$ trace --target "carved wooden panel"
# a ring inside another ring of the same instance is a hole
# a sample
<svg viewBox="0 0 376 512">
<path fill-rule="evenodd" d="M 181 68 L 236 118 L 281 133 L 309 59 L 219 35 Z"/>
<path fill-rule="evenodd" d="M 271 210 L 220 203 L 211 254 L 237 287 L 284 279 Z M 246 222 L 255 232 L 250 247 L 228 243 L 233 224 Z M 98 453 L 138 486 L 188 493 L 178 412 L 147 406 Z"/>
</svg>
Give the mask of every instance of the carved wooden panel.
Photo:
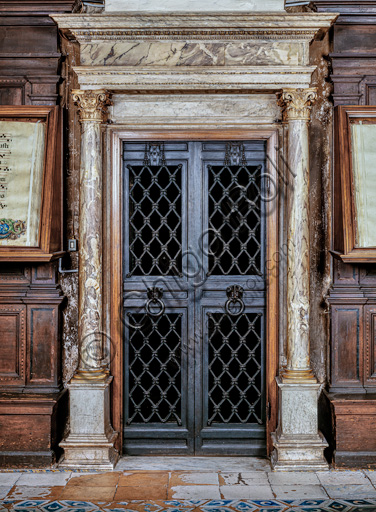
<svg viewBox="0 0 376 512">
<path fill-rule="evenodd" d="M 340 260 L 335 259 L 333 263 L 333 278 L 334 282 L 337 286 L 341 286 L 358 285 L 359 281 L 359 270 L 357 266 L 353 265 L 346 265 Z"/>
<path fill-rule="evenodd" d="M 58 308 L 45 305 L 28 306 L 28 344 L 29 356 L 28 358 L 29 366 L 27 374 L 27 384 L 47 386 L 56 384 L 57 372 L 57 350 L 55 341 L 58 335 Z"/>
<path fill-rule="evenodd" d="M 331 391 L 339 389 L 360 389 L 363 385 L 363 320 L 362 307 L 350 304 L 332 306 L 332 339 L 331 362 Z"/>
<path fill-rule="evenodd" d="M 361 105 L 376 105 L 376 76 L 366 75 L 359 83 L 359 91 L 361 95 L 360 102 Z"/>
<path fill-rule="evenodd" d="M 0 281 L 0 285 L 23 284 L 28 284 L 30 281 L 30 267 L 26 267 L 19 263 L 2 263 L 1 268 Z M 1 294 L 0 299 L 1 301 Z"/>
<path fill-rule="evenodd" d="M 0 360 L 0 384 L 7 386 L 19 386 L 25 384 L 26 339 L 26 306 L 14 304 L 5 305 L 0 303 L 0 351 L 1 355 Z"/>
<path fill-rule="evenodd" d="M 27 100 L 31 85 L 24 76 L 0 76 L 0 105 L 17 105 L 28 104 Z"/>
</svg>

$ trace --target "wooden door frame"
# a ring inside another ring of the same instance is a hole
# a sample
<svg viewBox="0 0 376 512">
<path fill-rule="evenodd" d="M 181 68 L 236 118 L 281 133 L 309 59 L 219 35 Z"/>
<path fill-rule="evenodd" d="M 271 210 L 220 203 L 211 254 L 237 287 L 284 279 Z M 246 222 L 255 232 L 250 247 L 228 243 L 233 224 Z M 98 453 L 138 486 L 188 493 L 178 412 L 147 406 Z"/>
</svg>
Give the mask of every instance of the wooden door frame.
<svg viewBox="0 0 376 512">
<path fill-rule="evenodd" d="M 122 318 L 123 286 L 122 263 L 123 259 L 122 244 L 123 223 L 122 170 L 122 142 L 128 140 L 151 140 L 155 141 L 180 140 L 194 141 L 217 140 L 265 140 L 267 144 L 267 171 L 277 188 L 279 183 L 278 170 L 278 148 L 279 132 L 277 128 L 266 128 L 258 129 L 254 127 L 235 129 L 220 128 L 216 129 L 176 129 L 172 127 L 164 129 L 129 129 L 122 126 L 110 126 L 107 131 L 107 142 L 108 154 L 107 163 L 104 167 L 107 171 L 104 177 L 104 225 L 103 229 L 104 247 L 104 296 L 108 306 L 109 323 L 107 323 L 111 341 L 111 373 L 113 377 L 111 393 L 111 414 L 112 426 L 119 434 L 115 446 L 122 454 L 123 438 L 123 332 Z M 275 200 L 267 202 L 267 222 L 266 262 L 274 262 L 267 266 L 266 285 L 266 401 L 271 405 L 267 410 L 267 452 L 269 456 L 272 450 L 271 432 L 276 430 L 278 418 L 278 390 L 275 377 L 278 375 L 279 353 L 278 327 L 279 323 L 278 272 L 274 269 L 278 262 L 279 232 L 279 193 L 276 188 Z"/>
</svg>

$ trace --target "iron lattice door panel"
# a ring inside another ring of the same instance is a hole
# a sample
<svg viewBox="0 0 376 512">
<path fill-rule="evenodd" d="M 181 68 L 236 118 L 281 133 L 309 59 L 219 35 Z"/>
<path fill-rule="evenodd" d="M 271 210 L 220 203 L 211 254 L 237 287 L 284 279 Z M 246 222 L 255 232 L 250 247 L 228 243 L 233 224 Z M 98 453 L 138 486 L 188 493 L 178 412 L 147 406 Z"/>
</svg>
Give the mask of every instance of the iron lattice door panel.
<svg viewBox="0 0 376 512">
<path fill-rule="evenodd" d="M 263 196 L 264 190 L 265 145 L 262 141 L 246 142 L 179 142 L 157 143 L 129 142 L 124 144 L 124 292 L 125 357 L 124 452 L 130 454 L 154 453 L 173 454 L 241 454 L 260 455 L 265 453 L 265 281 L 264 270 L 266 233 Z"/>
</svg>

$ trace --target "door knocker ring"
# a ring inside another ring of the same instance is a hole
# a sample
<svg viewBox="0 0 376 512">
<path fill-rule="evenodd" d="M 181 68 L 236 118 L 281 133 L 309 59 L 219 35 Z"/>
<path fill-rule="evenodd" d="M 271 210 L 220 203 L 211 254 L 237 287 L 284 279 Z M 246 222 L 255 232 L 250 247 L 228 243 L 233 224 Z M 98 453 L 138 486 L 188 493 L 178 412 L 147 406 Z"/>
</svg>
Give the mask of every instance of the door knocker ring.
<svg viewBox="0 0 376 512">
<path fill-rule="evenodd" d="M 245 306 L 243 299 L 243 295 L 244 291 L 242 287 L 238 285 L 234 285 L 228 287 L 226 291 L 228 298 L 225 304 L 225 309 L 228 314 L 232 316 L 240 316 L 244 312 Z M 240 306 L 240 310 L 235 312 L 230 310 L 230 304 L 234 305 L 239 304 Z"/>
<path fill-rule="evenodd" d="M 147 295 L 149 300 L 146 303 L 145 307 L 147 314 L 155 317 L 159 317 L 163 315 L 165 311 L 165 304 L 161 299 L 163 295 L 163 289 L 157 287 L 147 288 Z M 152 305 L 157 305 L 161 308 L 157 312 L 153 312 L 150 306 Z"/>
</svg>

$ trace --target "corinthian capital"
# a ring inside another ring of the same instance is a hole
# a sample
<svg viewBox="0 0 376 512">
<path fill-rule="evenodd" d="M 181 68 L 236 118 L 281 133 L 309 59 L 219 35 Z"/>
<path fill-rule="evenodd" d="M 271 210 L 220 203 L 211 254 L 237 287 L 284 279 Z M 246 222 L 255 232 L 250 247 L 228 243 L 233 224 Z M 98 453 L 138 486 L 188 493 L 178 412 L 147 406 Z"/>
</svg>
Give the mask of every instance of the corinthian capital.
<svg viewBox="0 0 376 512">
<path fill-rule="evenodd" d="M 284 117 L 286 121 L 295 120 L 302 120 L 309 121 L 312 107 L 316 101 L 317 95 L 317 88 L 309 88 L 307 89 L 284 89 L 280 95 L 278 103 L 282 108 L 284 113 Z"/>
<path fill-rule="evenodd" d="M 107 108 L 111 103 L 109 93 L 104 90 L 73 90 L 72 93 L 73 100 L 78 107 L 79 111 L 80 122 L 98 122 L 100 123 L 104 121 L 107 115 Z"/>
</svg>

